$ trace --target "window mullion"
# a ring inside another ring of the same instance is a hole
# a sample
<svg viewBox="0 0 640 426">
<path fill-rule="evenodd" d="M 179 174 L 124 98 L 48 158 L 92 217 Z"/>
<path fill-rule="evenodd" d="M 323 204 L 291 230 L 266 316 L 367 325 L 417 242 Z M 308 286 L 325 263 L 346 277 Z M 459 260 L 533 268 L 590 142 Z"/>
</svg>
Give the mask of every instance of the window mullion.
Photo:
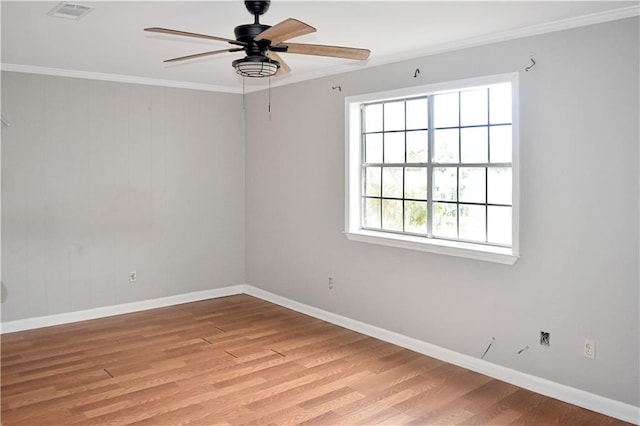
<svg viewBox="0 0 640 426">
<path fill-rule="evenodd" d="M 428 181 L 427 190 L 427 237 L 432 238 L 433 234 L 432 230 L 433 224 L 433 169 L 433 165 L 432 158 L 433 160 L 434 134 L 435 132 L 433 127 L 434 119 L 433 121 L 434 111 L 434 98 L 431 94 L 428 98 L 428 120 L 427 127 L 428 140 L 427 177 Z"/>
<path fill-rule="evenodd" d="M 458 91 L 458 163 L 456 166 L 456 238 L 460 240 L 460 217 L 461 213 L 460 198 L 460 165 L 462 161 L 461 132 L 462 132 L 461 125 L 461 108 L 462 106 L 461 91 Z"/>
<path fill-rule="evenodd" d="M 405 183 L 406 169 L 406 165 L 408 160 L 407 155 L 407 103 L 405 98 L 403 105 L 404 107 L 404 142 L 403 140 L 404 148 L 404 163 L 402 169 L 402 226 L 403 232 L 406 232 L 406 226 L 405 219 L 406 221 L 405 202 L 405 189 L 406 181 Z"/>
<path fill-rule="evenodd" d="M 382 161 L 383 165 L 381 166 L 380 175 L 380 205 L 379 209 L 380 221 L 380 229 L 384 229 L 383 210 L 384 198 L 383 190 L 385 165 L 384 164 L 386 160 L 385 155 L 386 134 L 385 123 L 385 102 L 382 105 Z"/>
<path fill-rule="evenodd" d="M 488 180 L 489 170 L 489 166 L 491 163 L 491 107 L 491 92 L 489 88 L 487 88 L 487 156 L 487 165 L 485 168 L 485 207 L 484 205 L 485 213 L 485 243 L 488 243 L 489 239 L 489 212 L 488 208 L 489 190 Z"/>
<path fill-rule="evenodd" d="M 366 162 L 366 147 L 365 140 L 366 138 L 364 129 L 366 129 L 365 116 L 365 108 L 363 103 L 360 107 L 360 123 L 361 127 L 360 132 L 360 142 L 361 146 L 360 153 L 360 166 L 361 164 L 360 178 L 360 228 L 363 228 L 365 223 L 365 202 L 366 168 L 364 165 Z"/>
</svg>

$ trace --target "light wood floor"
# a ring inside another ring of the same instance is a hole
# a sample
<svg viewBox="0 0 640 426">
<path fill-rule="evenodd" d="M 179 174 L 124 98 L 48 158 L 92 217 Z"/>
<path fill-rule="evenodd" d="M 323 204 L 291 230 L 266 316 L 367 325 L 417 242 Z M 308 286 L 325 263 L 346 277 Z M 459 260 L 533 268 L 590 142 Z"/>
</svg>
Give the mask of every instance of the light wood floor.
<svg viewBox="0 0 640 426">
<path fill-rule="evenodd" d="M 2 425 L 87 425 L 124 424 L 151 425 L 196 424 L 200 425 L 277 424 L 446 424 L 469 424 L 604 425 L 624 423 L 377 340 L 245 295 L 240 295 L 96 320 L 2 335 L 1 399 Z"/>
</svg>

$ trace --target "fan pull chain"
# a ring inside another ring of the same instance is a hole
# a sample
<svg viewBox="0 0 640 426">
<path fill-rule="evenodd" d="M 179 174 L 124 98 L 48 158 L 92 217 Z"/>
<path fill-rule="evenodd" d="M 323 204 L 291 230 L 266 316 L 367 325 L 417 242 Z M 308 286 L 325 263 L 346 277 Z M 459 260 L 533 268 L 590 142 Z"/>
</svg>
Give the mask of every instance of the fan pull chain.
<svg viewBox="0 0 640 426">
<path fill-rule="evenodd" d="M 268 107 L 269 117 L 269 121 L 271 121 L 271 77 L 269 77 L 268 98 Z"/>
<path fill-rule="evenodd" d="M 244 76 L 242 79 L 242 103 L 243 111 L 246 110 L 245 105 L 245 94 L 246 96 L 245 87 L 245 82 L 246 78 Z"/>
</svg>

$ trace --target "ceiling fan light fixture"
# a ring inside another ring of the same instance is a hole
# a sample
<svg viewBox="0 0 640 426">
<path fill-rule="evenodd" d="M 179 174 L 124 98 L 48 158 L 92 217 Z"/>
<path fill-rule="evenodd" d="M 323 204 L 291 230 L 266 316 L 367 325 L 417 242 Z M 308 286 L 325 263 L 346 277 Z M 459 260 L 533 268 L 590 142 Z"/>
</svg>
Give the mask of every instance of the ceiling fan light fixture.
<svg viewBox="0 0 640 426">
<path fill-rule="evenodd" d="M 246 56 L 245 58 L 239 59 L 232 62 L 232 64 L 235 69 L 237 74 L 244 77 L 259 78 L 272 76 L 277 73 L 280 66 L 279 62 L 264 56 Z"/>
</svg>

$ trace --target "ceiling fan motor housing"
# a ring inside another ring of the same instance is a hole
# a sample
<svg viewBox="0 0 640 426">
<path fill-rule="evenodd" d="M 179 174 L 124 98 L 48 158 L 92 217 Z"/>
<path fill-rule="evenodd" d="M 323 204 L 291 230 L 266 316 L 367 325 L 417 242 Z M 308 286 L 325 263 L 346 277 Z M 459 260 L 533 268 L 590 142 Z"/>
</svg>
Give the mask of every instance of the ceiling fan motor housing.
<svg viewBox="0 0 640 426">
<path fill-rule="evenodd" d="M 236 40 L 247 43 L 253 43 L 255 37 L 270 27 L 269 25 L 257 24 L 246 24 L 244 25 L 240 25 L 234 28 L 234 32 Z M 267 45 L 270 42 L 267 40 L 262 40 L 259 42 L 254 42 Z"/>
<path fill-rule="evenodd" d="M 254 37 L 271 27 L 267 25 L 257 24 L 248 24 L 235 27 L 234 32 L 237 41 L 245 43 L 244 49 L 248 56 L 256 55 L 260 55 L 264 56 L 267 52 L 270 41 L 265 39 L 257 41 L 254 40 Z"/>
</svg>

